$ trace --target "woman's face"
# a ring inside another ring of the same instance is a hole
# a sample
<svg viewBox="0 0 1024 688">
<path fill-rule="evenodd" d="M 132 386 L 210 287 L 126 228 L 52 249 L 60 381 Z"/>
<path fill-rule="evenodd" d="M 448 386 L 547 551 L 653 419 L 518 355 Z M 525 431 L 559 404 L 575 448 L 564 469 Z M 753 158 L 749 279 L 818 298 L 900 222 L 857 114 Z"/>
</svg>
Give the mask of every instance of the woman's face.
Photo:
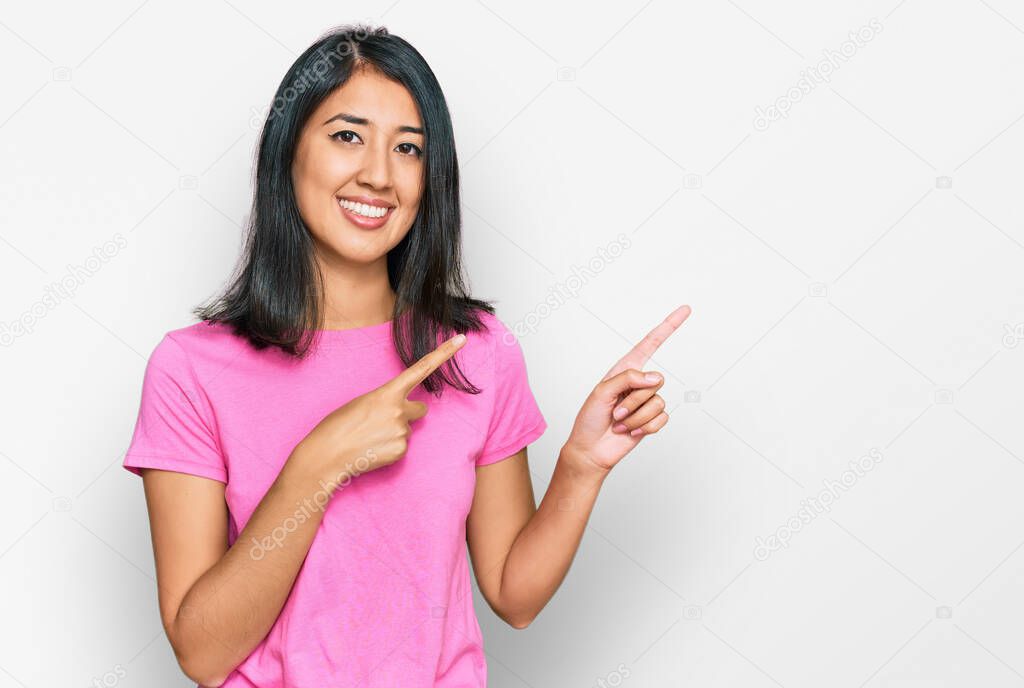
<svg viewBox="0 0 1024 688">
<path fill-rule="evenodd" d="M 416 216 L 423 190 L 425 140 L 417 105 L 405 87 L 372 69 L 363 68 L 354 71 L 347 82 L 323 101 L 304 126 L 297 144 L 292 170 L 292 178 L 301 217 L 312 234 L 320 256 L 331 262 L 338 260 L 367 264 L 381 258 L 404 238 Z"/>
</svg>

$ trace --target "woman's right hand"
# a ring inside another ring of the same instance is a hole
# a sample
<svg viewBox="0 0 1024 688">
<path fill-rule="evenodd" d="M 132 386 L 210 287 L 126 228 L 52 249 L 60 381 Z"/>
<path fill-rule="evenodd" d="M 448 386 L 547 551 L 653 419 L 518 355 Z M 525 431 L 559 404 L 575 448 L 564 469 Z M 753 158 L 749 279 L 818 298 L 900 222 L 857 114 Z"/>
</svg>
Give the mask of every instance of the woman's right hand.
<svg viewBox="0 0 1024 688">
<path fill-rule="evenodd" d="M 425 416 L 428 409 L 424 402 L 407 400 L 408 395 L 425 379 L 454 355 L 466 343 L 465 335 L 459 334 L 445 342 L 383 385 L 346 403 L 323 418 L 298 445 L 293 453 L 303 457 L 332 489 L 351 477 L 395 463 L 406 453 L 411 422 Z"/>
</svg>

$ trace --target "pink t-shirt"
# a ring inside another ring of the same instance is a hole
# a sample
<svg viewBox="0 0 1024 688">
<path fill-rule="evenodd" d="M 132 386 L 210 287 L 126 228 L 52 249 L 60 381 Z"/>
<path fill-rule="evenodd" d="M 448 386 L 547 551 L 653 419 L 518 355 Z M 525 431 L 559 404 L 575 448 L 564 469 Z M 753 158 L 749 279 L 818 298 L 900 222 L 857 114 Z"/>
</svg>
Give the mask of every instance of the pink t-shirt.
<svg viewBox="0 0 1024 688">
<path fill-rule="evenodd" d="M 227 688 L 422 687 L 485 687 L 487 672 L 481 632 L 474 609 L 465 528 L 475 486 L 475 468 L 511 456 L 543 434 L 547 426 L 529 386 L 523 354 L 517 339 L 497 317 L 482 312 L 487 332 L 471 333 L 455 357 L 469 381 L 484 391 L 475 396 L 446 386 L 439 400 L 419 385 L 408 398 L 428 403 L 428 415 L 412 423 L 407 453 L 393 464 L 360 475 L 334 493 L 285 605 L 269 633 L 223 684 Z M 123 466 L 133 473 L 146 466 L 197 475 L 226 483 L 230 544 L 234 542 L 297 443 L 329 412 L 391 379 L 405 368 L 391 343 L 391 322 L 348 330 L 325 330 L 307 360 L 296 360 L 276 349 L 257 351 L 223 325 L 201 322 L 167 333 L 152 352 L 145 373 L 136 427 Z M 303 520 L 317 505 L 296 503 L 295 519 Z M 257 558 L 268 541 L 251 543 L 250 554 Z M 297 523 L 285 522 L 278 534 L 286 536 Z"/>
</svg>

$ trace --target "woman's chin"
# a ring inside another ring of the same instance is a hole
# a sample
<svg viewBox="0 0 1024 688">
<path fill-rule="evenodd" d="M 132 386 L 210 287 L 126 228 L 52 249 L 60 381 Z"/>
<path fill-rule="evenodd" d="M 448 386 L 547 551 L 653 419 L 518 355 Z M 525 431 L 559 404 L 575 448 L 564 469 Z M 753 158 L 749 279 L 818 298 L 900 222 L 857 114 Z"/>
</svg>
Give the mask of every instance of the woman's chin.
<svg viewBox="0 0 1024 688">
<path fill-rule="evenodd" d="M 352 264 L 372 264 L 387 255 L 388 244 L 384 235 L 376 235 L 372 238 L 368 238 L 360 234 L 354 228 L 341 228 L 331 241 L 319 241 L 320 247 L 320 252 L 330 259 Z M 344 237 L 339 242 L 339 236 Z"/>
</svg>

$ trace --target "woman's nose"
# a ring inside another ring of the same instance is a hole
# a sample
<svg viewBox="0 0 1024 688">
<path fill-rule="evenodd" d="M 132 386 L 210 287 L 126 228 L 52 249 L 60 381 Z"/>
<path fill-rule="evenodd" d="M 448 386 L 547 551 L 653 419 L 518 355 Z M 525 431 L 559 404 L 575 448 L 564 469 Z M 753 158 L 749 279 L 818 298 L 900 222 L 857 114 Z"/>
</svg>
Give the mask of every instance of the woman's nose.
<svg viewBox="0 0 1024 688">
<path fill-rule="evenodd" d="M 362 166 L 359 176 L 359 181 L 375 188 L 385 188 L 390 186 L 390 168 L 387 156 L 387 150 L 380 146 L 372 148 L 368 146 L 362 161 Z"/>
</svg>

